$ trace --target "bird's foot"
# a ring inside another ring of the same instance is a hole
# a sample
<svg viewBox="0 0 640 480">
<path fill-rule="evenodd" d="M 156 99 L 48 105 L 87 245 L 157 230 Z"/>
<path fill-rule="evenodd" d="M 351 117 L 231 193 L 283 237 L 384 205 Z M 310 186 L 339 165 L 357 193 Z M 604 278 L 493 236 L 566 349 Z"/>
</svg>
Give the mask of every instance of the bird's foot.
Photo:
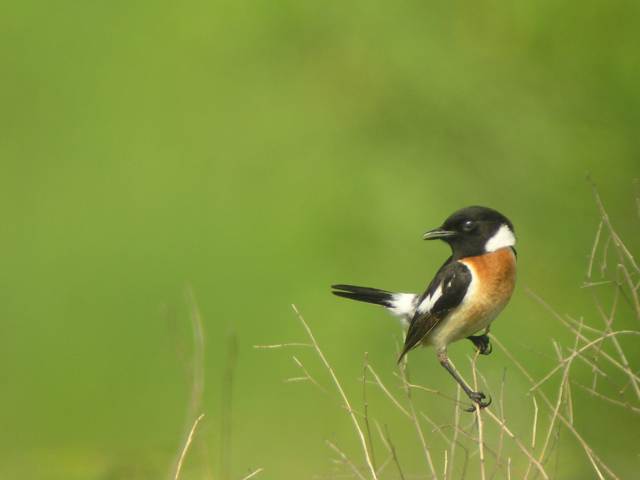
<svg viewBox="0 0 640 480">
<path fill-rule="evenodd" d="M 484 334 L 484 335 L 471 336 L 467 337 L 474 345 L 481 355 L 489 355 L 492 351 L 492 346 L 489 339 L 488 335 Z"/>
<path fill-rule="evenodd" d="M 486 397 L 484 393 L 480 392 L 475 392 L 471 391 L 468 395 L 471 400 L 481 409 L 482 409 L 490 405 L 492 401 L 491 396 L 486 402 L 485 399 Z M 472 412 L 476 411 L 476 406 L 473 406 L 466 409 L 467 412 Z"/>
</svg>

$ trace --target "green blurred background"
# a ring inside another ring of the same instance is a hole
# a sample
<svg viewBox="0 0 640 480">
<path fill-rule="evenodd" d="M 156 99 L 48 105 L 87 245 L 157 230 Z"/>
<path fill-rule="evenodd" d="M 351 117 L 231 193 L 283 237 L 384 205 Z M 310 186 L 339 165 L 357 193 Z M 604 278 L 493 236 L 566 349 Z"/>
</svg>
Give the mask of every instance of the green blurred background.
<svg viewBox="0 0 640 480">
<path fill-rule="evenodd" d="M 421 232 L 438 225 L 453 210 L 473 203 L 497 207 L 513 220 L 519 236 L 519 289 L 493 331 L 540 375 L 552 365 L 550 337 L 563 335 L 552 319 L 523 292 L 527 285 L 565 313 L 593 315 L 588 298 L 580 288 L 598 217 L 586 176 L 590 172 L 623 236 L 638 250 L 638 225 L 633 197 L 633 179 L 640 175 L 639 2 L 363 2 L 254 1 L 164 2 L 7 2 L 0 18 L 0 159 L 0 336 L 0 479 L 164 479 L 182 439 L 190 387 L 191 332 L 185 290 L 191 284 L 203 315 L 206 334 L 205 418 L 187 465 L 184 478 L 220 478 L 222 389 L 229 338 L 237 338 L 229 460 L 233 479 L 264 466 L 264 479 L 308 478 L 331 469 L 325 438 L 333 439 L 356 456 L 358 451 L 352 427 L 337 402 L 306 384 L 283 384 L 283 378 L 300 375 L 290 355 L 300 355 L 328 386 L 322 371 L 308 351 L 255 351 L 251 345 L 306 339 L 289 305 L 298 304 L 357 404 L 363 352 L 390 383 L 400 329 L 385 313 L 367 305 L 338 301 L 327 288 L 337 281 L 408 291 L 421 290 L 448 253 L 444 244 L 423 244 Z M 587 437 L 621 475 L 637 471 L 638 422 L 618 427 L 613 439 L 597 434 L 624 416 L 603 417 L 601 404 L 588 400 L 579 407 Z M 415 381 L 453 393 L 453 386 L 426 349 L 413 354 Z M 567 446 L 562 458 L 563 478 L 589 478 L 593 474 L 580 450 Z M 511 400 L 514 422 L 525 404 L 524 426 L 530 414 L 525 382 L 513 370 Z M 480 362 L 489 379 L 500 378 L 507 359 L 500 352 Z M 413 436 L 403 454 L 409 470 L 420 471 L 420 451 Z M 393 409 L 381 398 L 372 404 L 372 414 L 394 425 Z M 421 407 L 445 419 L 451 405 L 423 397 Z M 466 341 L 450 350 L 461 365 L 471 348 Z"/>
</svg>

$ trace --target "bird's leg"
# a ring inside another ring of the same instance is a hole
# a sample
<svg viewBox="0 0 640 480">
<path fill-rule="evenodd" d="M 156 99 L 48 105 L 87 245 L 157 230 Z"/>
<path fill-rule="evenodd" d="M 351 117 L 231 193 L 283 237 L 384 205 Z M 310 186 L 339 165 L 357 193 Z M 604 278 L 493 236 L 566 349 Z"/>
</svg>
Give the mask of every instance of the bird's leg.
<svg viewBox="0 0 640 480">
<path fill-rule="evenodd" d="M 437 354 L 440 363 L 456 381 L 461 387 L 470 400 L 477 404 L 481 408 L 487 407 L 491 402 L 491 398 L 485 402 L 484 399 L 486 398 L 485 394 L 479 391 L 477 392 L 472 390 L 465 382 L 454 367 L 451 364 L 448 359 L 446 348 L 439 350 Z M 472 412 L 476 409 L 472 407 L 466 411 Z"/>
<path fill-rule="evenodd" d="M 482 335 L 472 336 L 466 338 L 471 341 L 479 352 L 480 354 L 485 355 L 489 355 L 492 351 L 492 346 L 489 338 L 487 334 L 489 330 L 488 327 Z"/>
</svg>

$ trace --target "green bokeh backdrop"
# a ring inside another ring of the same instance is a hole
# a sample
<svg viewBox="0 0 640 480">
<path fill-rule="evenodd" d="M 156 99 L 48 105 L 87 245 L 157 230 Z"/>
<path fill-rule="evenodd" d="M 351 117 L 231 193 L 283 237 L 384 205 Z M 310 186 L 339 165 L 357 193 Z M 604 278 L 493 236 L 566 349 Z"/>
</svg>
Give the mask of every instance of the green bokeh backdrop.
<svg viewBox="0 0 640 480">
<path fill-rule="evenodd" d="M 448 253 L 444 245 L 424 244 L 419 237 L 455 209 L 471 204 L 493 205 L 514 220 L 519 237 L 519 290 L 493 330 L 541 375 L 551 364 L 535 351 L 552 355 L 549 338 L 563 335 L 551 318 L 523 292 L 527 285 L 563 312 L 589 316 L 593 309 L 580 287 L 598 218 L 586 175 L 593 177 L 621 233 L 638 252 L 638 227 L 632 182 L 640 173 L 640 65 L 638 54 L 639 2 L 386 2 L 241 1 L 173 2 L 8 2 L 0 19 L 0 160 L 0 336 L 0 478 L 54 480 L 164 478 L 181 443 L 189 394 L 190 322 L 184 290 L 191 284 L 203 315 L 206 333 L 205 417 L 184 478 L 202 478 L 201 469 L 220 472 L 221 388 L 229 335 L 237 338 L 238 360 L 234 378 L 231 463 L 232 479 L 264 466 L 264 479 L 307 478 L 330 470 L 329 437 L 356 454 L 357 446 L 350 423 L 335 401 L 305 384 L 284 384 L 282 379 L 299 375 L 288 351 L 255 351 L 251 345 L 305 340 L 289 304 L 298 304 L 352 395 L 357 399 L 363 351 L 391 383 L 399 328 L 384 313 L 371 307 L 339 301 L 327 293 L 330 283 L 345 282 L 409 291 L 422 289 Z M 601 438 L 597 430 L 624 417 L 614 412 L 605 421 L 596 402 L 580 406 L 582 418 L 594 418 L 589 439 L 622 475 L 637 471 L 638 424 L 621 426 L 614 440 Z M 428 350 L 413 354 L 417 381 L 454 392 Z M 593 475 L 581 451 L 567 446 L 562 468 L 568 479 Z M 509 362 L 500 353 L 481 362 L 488 377 L 498 379 Z M 513 371 L 512 405 L 530 405 L 525 384 Z M 382 419 L 393 422 L 393 409 L 381 399 L 371 406 Z M 404 453 L 407 466 L 421 465 L 419 448 Z M 422 407 L 443 415 L 449 406 L 432 399 Z M 469 344 L 452 347 L 461 364 Z M 325 382 L 322 371 L 307 354 L 306 360 Z"/>
</svg>

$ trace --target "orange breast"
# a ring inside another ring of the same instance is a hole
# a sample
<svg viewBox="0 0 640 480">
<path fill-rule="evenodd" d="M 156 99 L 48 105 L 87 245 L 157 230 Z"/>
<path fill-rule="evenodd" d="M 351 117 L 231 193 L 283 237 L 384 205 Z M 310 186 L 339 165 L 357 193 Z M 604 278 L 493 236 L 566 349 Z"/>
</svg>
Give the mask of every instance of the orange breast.
<svg viewBox="0 0 640 480">
<path fill-rule="evenodd" d="M 493 252 L 473 257 L 469 257 L 459 260 L 472 270 L 478 281 L 473 297 L 473 313 L 471 317 L 483 317 L 494 312 L 502 310 L 510 298 L 514 289 L 516 277 L 516 259 L 512 248 L 504 248 Z"/>
</svg>

